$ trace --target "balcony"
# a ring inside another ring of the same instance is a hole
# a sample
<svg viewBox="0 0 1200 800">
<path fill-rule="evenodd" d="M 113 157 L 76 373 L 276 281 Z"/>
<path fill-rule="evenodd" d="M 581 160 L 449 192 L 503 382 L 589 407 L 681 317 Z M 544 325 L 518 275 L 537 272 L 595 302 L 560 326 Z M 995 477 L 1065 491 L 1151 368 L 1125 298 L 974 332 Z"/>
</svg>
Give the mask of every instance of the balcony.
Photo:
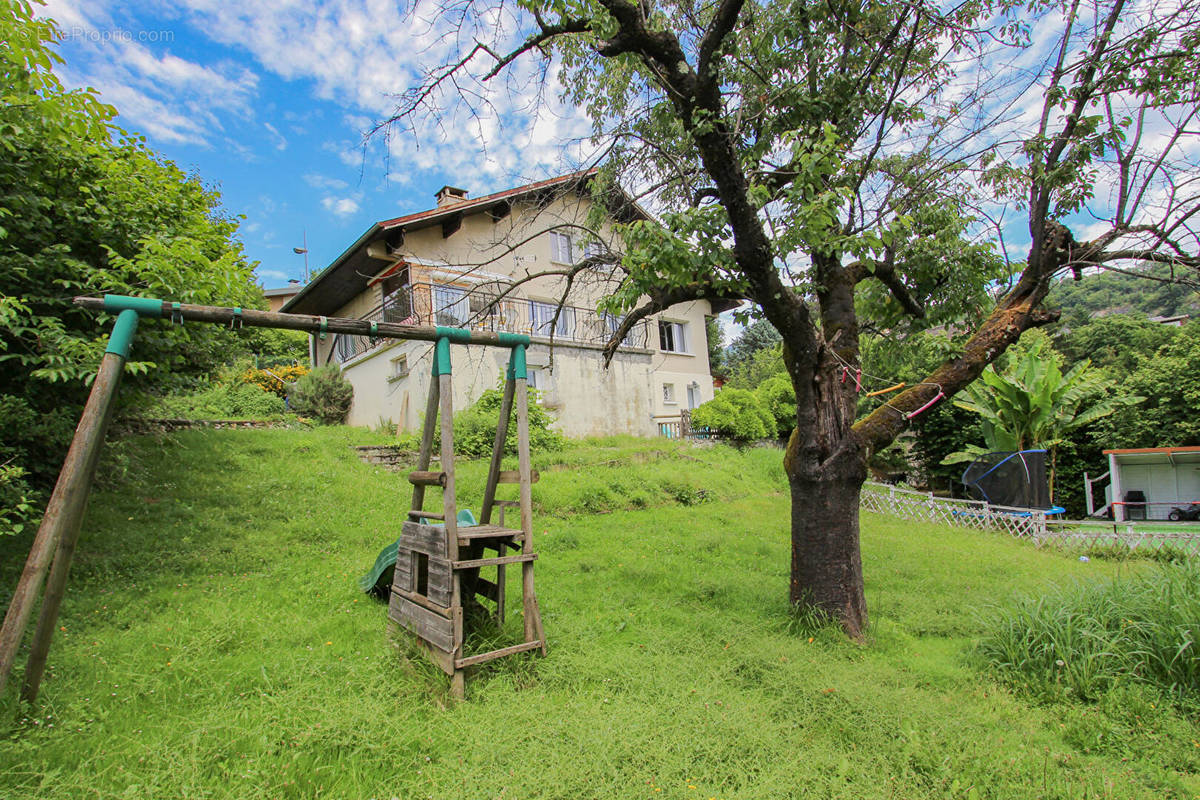
<svg viewBox="0 0 1200 800">
<path fill-rule="evenodd" d="M 384 302 L 360 318 L 367 320 L 421 326 L 440 326 L 466 328 L 483 332 L 503 332 L 529 334 L 535 341 L 566 345 L 604 346 L 619 326 L 621 318 L 586 308 L 548 303 L 513 296 L 499 297 L 501 290 L 494 286 L 457 287 L 448 285 L 419 283 L 403 286 L 388 296 Z M 344 363 L 383 344 L 388 340 L 371 341 L 369 337 L 337 334 L 332 342 L 336 363 Z M 649 325 L 645 319 L 636 324 L 622 341 L 619 349 L 649 348 Z"/>
</svg>

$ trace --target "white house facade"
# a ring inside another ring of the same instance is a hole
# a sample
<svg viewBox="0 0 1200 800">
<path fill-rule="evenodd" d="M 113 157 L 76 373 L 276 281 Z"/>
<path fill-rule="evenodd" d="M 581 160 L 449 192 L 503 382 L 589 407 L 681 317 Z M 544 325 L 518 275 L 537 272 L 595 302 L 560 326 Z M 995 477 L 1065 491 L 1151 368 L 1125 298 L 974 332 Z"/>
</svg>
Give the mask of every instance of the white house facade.
<svg viewBox="0 0 1200 800">
<path fill-rule="evenodd" d="M 591 173 L 578 173 L 473 199 L 463 190 L 448 186 L 437 192 L 438 207 L 375 224 L 282 308 L 289 312 L 525 333 L 534 339 L 528 353 L 530 383 L 542 392 L 542 404 L 556 417 L 556 427 L 569 436 L 618 434 L 655 435 L 665 423 L 714 396 L 705 331 L 706 318 L 722 311 L 703 300 L 674 306 L 635 325 L 605 368 L 603 350 L 621 320 L 596 310 L 599 300 L 616 286 L 619 275 L 602 257 L 621 250 L 610 222 L 646 216 L 626 198 L 614 203 L 600 225 L 589 224 Z M 367 427 L 391 422 L 409 430 L 418 428 L 431 375 L 430 343 L 331 335 L 313 338 L 310 352 L 315 365 L 338 364 L 356 391 L 348 423 Z M 495 348 L 454 348 L 454 406 L 462 409 L 499 382 L 504 354 Z"/>
</svg>

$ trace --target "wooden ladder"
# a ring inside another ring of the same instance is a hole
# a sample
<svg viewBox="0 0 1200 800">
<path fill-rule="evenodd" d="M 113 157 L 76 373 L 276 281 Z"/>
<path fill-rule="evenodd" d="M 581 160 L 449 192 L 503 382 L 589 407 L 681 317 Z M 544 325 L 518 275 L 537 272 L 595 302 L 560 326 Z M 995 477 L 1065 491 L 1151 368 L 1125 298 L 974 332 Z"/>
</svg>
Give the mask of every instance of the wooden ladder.
<svg viewBox="0 0 1200 800">
<path fill-rule="evenodd" d="M 423 638 L 420 626 L 395 619 L 417 635 L 435 662 L 452 677 L 452 694 L 461 700 L 465 694 L 464 668 L 508 655 L 533 650 L 547 651 L 534 582 L 533 565 L 537 557 L 532 544 L 532 485 L 540 476 L 531 469 L 525 344 L 513 345 L 506 373 L 499 417 L 478 526 L 458 528 L 453 427 L 453 393 L 449 338 L 441 337 L 435 344 L 433 371 L 416 469 L 407 476 L 413 487 L 409 520 L 438 519 L 444 524 L 445 554 L 452 572 L 448 607 L 438 607 L 405 590 L 400 596 L 450 619 L 452 632 L 450 652 Z M 521 568 L 524 642 L 507 647 L 469 656 L 464 656 L 464 604 L 475 603 L 478 595 L 496 603 L 496 621 L 504 624 L 506 567 L 519 564 Z M 517 419 L 518 470 L 500 470 L 514 405 Z M 425 489 L 431 485 L 443 488 L 443 506 L 440 513 L 424 511 Z M 500 483 L 519 483 L 519 501 L 496 500 Z M 430 471 L 436 420 L 440 420 L 440 462 L 438 471 Z M 519 529 L 504 526 L 507 509 L 520 509 Z M 482 567 L 496 567 L 496 580 L 491 581 L 479 576 Z M 499 525 L 492 525 L 493 510 L 499 509 Z M 398 568 L 393 592 L 400 588 L 401 572 Z M 485 550 L 495 550 L 496 556 L 486 556 Z"/>
</svg>

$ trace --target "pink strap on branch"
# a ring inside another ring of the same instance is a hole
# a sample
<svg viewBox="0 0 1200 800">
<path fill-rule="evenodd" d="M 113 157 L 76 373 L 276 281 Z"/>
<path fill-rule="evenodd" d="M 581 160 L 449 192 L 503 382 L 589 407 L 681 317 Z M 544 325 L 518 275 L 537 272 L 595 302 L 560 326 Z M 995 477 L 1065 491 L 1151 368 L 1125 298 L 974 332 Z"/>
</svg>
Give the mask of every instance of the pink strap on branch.
<svg viewBox="0 0 1200 800">
<path fill-rule="evenodd" d="M 906 415 L 906 419 L 910 420 L 927 410 L 944 397 L 944 392 L 940 390 L 931 400 L 930 400 L 922 406 Z"/>
<path fill-rule="evenodd" d="M 844 384 L 846 381 L 848 373 L 848 367 L 843 366 L 840 383 Z"/>
<path fill-rule="evenodd" d="M 862 376 L 862 372 L 861 368 L 856 370 L 856 380 L 855 389 L 856 393 L 860 392 L 862 384 L 861 380 Z"/>
</svg>

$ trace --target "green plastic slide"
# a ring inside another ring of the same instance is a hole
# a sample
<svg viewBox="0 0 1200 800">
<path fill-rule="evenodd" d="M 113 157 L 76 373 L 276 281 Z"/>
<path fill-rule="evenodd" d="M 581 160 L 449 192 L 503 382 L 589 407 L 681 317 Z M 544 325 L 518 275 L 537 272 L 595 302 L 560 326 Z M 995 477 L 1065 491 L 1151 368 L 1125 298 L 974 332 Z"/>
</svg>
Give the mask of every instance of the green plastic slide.
<svg viewBox="0 0 1200 800">
<path fill-rule="evenodd" d="M 365 593 L 384 599 L 388 597 L 393 580 L 398 548 L 398 540 L 384 547 L 379 553 L 371 570 L 359 579 L 360 588 Z M 459 527 L 472 527 L 479 524 L 470 509 L 462 509 L 457 514 L 457 523 Z M 440 527 L 444 523 L 434 522 L 429 518 L 423 518 L 424 523 Z"/>
</svg>

